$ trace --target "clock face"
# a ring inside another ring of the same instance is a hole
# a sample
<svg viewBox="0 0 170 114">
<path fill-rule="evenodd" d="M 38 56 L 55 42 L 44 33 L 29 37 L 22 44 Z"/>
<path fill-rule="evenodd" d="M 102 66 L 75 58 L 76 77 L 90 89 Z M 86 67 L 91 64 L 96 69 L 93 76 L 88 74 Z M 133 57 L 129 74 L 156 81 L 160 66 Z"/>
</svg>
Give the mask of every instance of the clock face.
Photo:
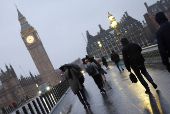
<svg viewBox="0 0 170 114">
<path fill-rule="evenodd" d="M 34 37 L 32 36 L 28 36 L 26 39 L 27 42 L 29 43 L 33 43 L 34 41 Z"/>
</svg>

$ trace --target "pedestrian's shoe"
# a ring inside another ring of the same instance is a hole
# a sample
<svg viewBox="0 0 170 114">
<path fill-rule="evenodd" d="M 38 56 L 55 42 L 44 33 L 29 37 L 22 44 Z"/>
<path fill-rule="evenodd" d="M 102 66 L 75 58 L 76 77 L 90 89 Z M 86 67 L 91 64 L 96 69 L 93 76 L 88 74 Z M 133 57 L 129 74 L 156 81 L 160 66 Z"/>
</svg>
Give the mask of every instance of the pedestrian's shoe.
<svg viewBox="0 0 170 114">
<path fill-rule="evenodd" d="M 148 89 L 144 92 L 147 94 L 150 94 L 150 92 L 151 94 L 150 89 Z"/>
<path fill-rule="evenodd" d="M 122 70 L 124 70 L 123 68 Z"/>
<path fill-rule="evenodd" d="M 100 92 L 102 93 L 106 93 L 106 91 L 103 87 Z"/>
<path fill-rule="evenodd" d="M 151 83 L 156 90 L 157 86 L 154 82 L 152 83 Z"/>
<path fill-rule="evenodd" d="M 85 103 L 87 106 L 88 107 L 90 107 L 90 105 L 86 100 Z"/>
</svg>

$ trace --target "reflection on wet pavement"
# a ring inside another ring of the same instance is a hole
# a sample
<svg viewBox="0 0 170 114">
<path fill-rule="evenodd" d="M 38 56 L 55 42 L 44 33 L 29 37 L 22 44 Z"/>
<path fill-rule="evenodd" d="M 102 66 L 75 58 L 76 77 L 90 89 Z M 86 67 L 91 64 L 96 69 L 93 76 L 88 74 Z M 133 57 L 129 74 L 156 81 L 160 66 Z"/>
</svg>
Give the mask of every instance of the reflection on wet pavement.
<svg viewBox="0 0 170 114">
<path fill-rule="evenodd" d="M 152 77 L 155 82 L 158 86 L 157 90 L 154 89 L 151 84 L 147 81 L 148 84 L 151 90 L 152 94 L 149 95 L 145 94 L 145 90 L 144 88 L 139 81 L 135 84 L 131 82 L 129 78 L 129 74 L 127 70 L 120 72 L 119 71 L 116 67 L 117 66 L 108 66 L 111 68 L 106 70 L 109 74 L 106 74 L 106 78 L 107 82 L 103 83 L 106 90 L 106 94 L 101 94 L 99 89 L 97 87 L 92 78 L 86 74 L 85 77 L 85 93 L 89 102 L 91 106 L 89 109 L 85 110 L 80 102 L 77 97 L 78 96 L 71 95 L 71 91 L 70 93 L 70 97 L 73 97 L 74 100 L 65 100 L 70 102 L 66 104 L 68 105 L 73 104 L 72 109 L 69 114 L 170 114 L 170 76 L 163 66 L 158 64 L 153 64 L 155 65 L 147 65 L 147 69 L 149 73 Z M 61 113 L 64 114 L 66 113 Z"/>
</svg>

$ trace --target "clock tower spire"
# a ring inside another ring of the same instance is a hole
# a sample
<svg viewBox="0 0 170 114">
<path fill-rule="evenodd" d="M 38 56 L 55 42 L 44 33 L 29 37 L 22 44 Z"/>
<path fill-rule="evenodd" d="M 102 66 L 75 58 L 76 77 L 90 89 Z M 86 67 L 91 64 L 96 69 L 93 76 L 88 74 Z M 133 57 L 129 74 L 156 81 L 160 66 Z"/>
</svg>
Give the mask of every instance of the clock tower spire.
<svg viewBox="0 0 170 114">
<path fill-rule="evenodd" d="M 28 23 L 26 19 L 20 12 L 17 7 L 18 17 L 18 19 L 20 23 L 21 27 L 21 36 L 34 62 L 39 72 L 44 83 L 49 82 L 53 86 L 57 85 L 59 83 L 59 79 L 55 70 L 54 69 L 52 64 L 47 54 L 40 38 L 37 31 Z"/>
</svg>

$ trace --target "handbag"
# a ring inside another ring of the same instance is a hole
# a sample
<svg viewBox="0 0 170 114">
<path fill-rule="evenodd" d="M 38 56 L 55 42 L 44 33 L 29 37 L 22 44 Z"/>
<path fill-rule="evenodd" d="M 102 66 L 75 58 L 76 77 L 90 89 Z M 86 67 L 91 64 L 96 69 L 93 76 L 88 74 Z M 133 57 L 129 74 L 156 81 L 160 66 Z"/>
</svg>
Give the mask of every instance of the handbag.
<svg viewBox="0 0 170 114">
<path fill-rule="evenodd" d="M 130 76 L 130 80 L 133 82 L 131 83 L 137 83 L 138 81 L 136 77 L 133 73 L 130 73 L 129 78 Z"/>
</svg>

